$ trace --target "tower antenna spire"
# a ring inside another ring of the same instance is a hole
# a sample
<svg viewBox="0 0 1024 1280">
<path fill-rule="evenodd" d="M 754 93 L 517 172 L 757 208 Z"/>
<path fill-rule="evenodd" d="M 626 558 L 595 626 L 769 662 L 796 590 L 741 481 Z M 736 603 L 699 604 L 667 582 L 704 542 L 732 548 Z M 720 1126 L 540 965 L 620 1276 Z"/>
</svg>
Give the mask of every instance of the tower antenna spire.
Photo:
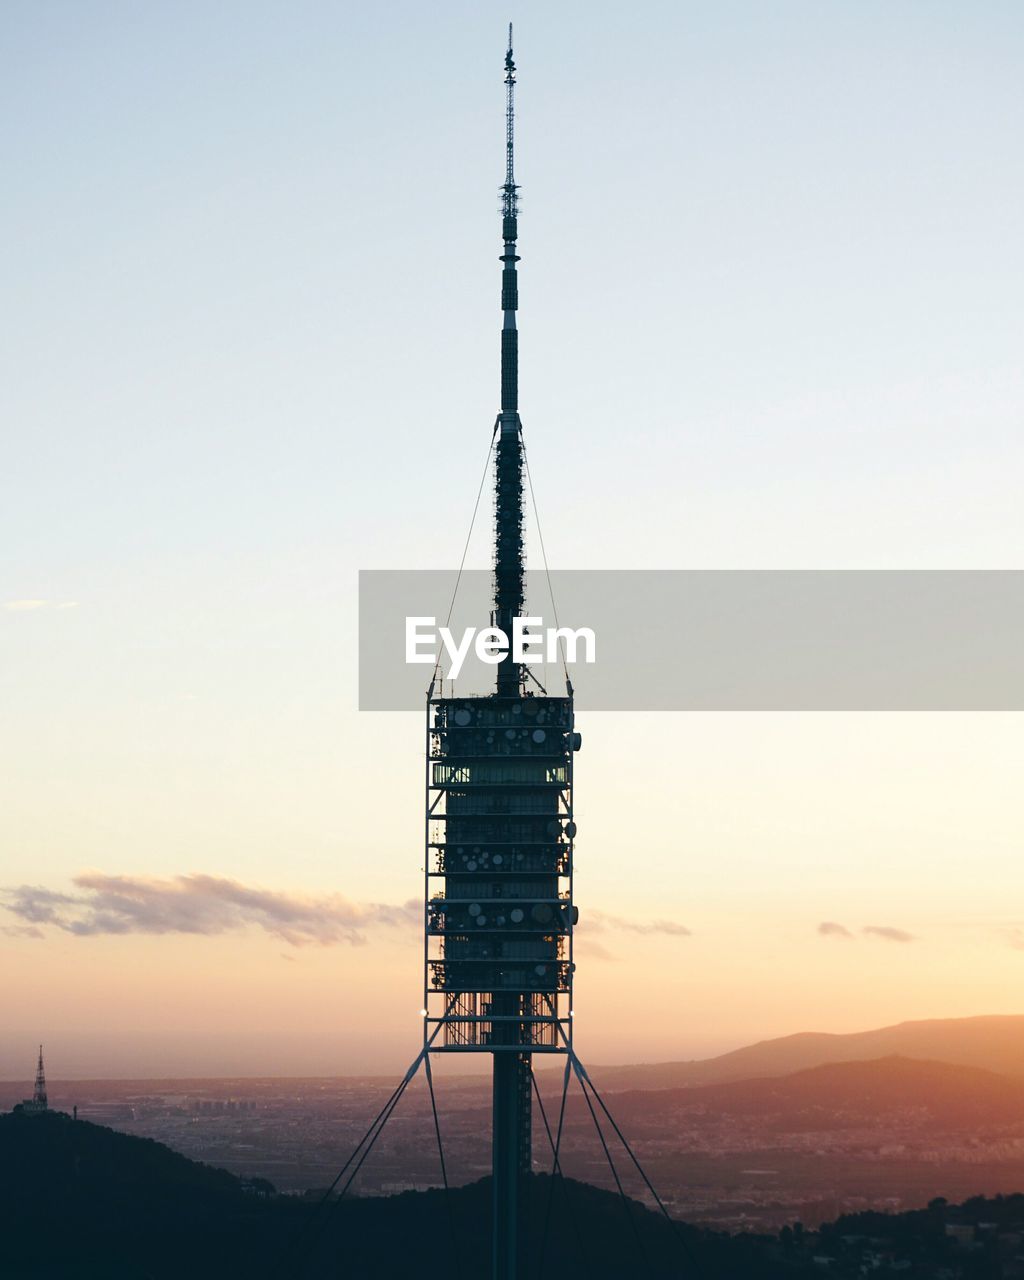
<svg viewBox="0 0 1024 1280">
<path fill-rule="evenodd" d="M 40 1043 L 36 1076 L 34 1085 L 33 1104 L 39 1110 L 46 1110 L 48 1106 L 47 1091 L 46 1087 L 42 1045 Z"/>
<path fill-rule="evenodd" d="M 506 157 L 505 180 L 501 190 L 502 236 L 503 241 L 501 306 L 502 310 L 500 410 L 496 427 L 495 464 L 495 515 L 494 604 L 492 624 L 510 636 L 514 618 L 523 615 L 525 604 L 523 518 L 523 460 L 520 416 L 518 412 L 517 249 L 518 188 L 514 177 L 514 94 L 516 75 L 510 23 L 508 45 L 504 61 L 506 96 Z M 508 652 L 496 667 L 497 693 L 507 696 L 519 694 L 524 677 L 523 669 Z"/>
<path fill-rule="evenodd" d="M 514 93 L 516 69 L 513 57 L 513 28 L 511 22 L 509 26 L 508 45 L 505 60 L 506 110 L 506 178 L 503 190 L 503 203 L 502 212 L 504 217 L 515 217 L 518 211 L 517 206 L 516 186 L 514 178 Z"/>
</svg>

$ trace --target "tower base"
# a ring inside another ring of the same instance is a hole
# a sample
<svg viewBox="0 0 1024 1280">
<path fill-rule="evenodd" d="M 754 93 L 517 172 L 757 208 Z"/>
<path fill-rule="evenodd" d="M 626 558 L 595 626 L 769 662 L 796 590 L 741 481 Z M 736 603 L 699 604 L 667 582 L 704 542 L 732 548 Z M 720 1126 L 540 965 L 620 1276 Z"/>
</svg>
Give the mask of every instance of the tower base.
<svg viewBox="0 0 1024 1280">
<path fill-rule="evenodd" d="M 492 1158 L 492 1211 L 493 1215 L 492 1280 L 518 1280 L 518 1262 L 523 1235 L 522 1206 L 525 1179 L 531 1169 L 531 1064 L 529 1055 L 501 1052 L 494 1054 L 493 1081 Z"/>
</svg>

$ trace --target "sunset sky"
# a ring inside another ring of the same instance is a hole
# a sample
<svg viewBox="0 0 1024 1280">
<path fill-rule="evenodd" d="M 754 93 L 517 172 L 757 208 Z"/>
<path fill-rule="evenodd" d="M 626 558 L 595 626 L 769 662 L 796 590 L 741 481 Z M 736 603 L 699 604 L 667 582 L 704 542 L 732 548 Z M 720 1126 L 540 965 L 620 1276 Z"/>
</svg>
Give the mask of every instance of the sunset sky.
<svg viewBox="0 0 1024 1280">
<path fill-rule="evenodd" d="M 1014 3 L 824 3 L 411 5 L 22 3 L 0 18 L 5 306 L 0 359 L 0 1077 L 29 1076 L 40 1039 L 54 1076 L 400 1071 L 419 1045 L 422 776 L 422 718 L 356 711 L 356 572 L 365 569 L 457 566 L 497 406 L 504 23 L 514 19 L 519 68 L 521 410 L 550 562 L 561 568 L 1020 568 L 1024 317 L 1021 304 L 1024 9 Z M 1020 714 L 596 714 L 579 704 L 577 1046 L 585 1062 L 640 1061 L 703 1055 L 793 1030 L 847 1031 L 909 1018 L 1024 1012 L 1024 906 L 1019 899 L 1024 722 Z M 489 563 L 485 518 L 469 560 Z M 649 680 L 672 654 L 650 654 Z"/>
</svg>

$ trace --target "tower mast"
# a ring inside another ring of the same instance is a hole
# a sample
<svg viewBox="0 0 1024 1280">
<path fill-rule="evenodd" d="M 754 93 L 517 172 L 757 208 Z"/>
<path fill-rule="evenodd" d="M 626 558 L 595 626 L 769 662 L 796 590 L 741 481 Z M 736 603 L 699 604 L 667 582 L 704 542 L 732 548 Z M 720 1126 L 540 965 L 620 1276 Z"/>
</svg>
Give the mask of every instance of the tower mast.
<svg viewBox="0 0 1024 1280">
<path fill-rule="evenodd" d="M 512 24 L 505 59 L 506 114 L 506 168 L 502 196 L 502 307 L 500 412 L 497 421 L 495 489 L 494 625 L 511 636 L 513 619 L 523 614 L 524 596 L 524 573 L 522 457 L 521 423 L 518 411 L 518 336 L 516 314 L 518 308 L 517 261 L 517 239 L 518 191 L 514 175 L 514 96 L 516 72 L 512 46 Z M 497 694 L 511 697 L 520 691 L 524 674 L 509 652 L 497 667 Z"/>
<path fill-rule="evenodd" d="M 506 108 L 506 170 L 502 193 L 501 394 L 495 451 L 494 625 L 510 637 L 514 619 L 524 614 L 523 465 L 521 422 L 518 411 L 517 248 L 518 191 L 514 174 L 514 98 L 516 74 L 510 24 L 505 64 Z M 493 1280 L 513 1280 L 517 1277 L 521 1211 L 520 1202 L 531 1167 L 532 1126 L 531 1063 L 529 1054 L 510 1051 L 494 1053 L 492 1097 L 492 1196 L 493 1200 L 492 1269 Z M 513 1020 L 524 1012 L 524 1000 L 519 994 L 495 992 L 493 1008 L 502 1020 L 495 1023 L 495 1038 L 512 1048 L 521 1037 L 522 1025 Z M 498 697 L 517 697 L 522 691 L 524 673 L 509 651 L 497 666 L 496 689 Z"/>
<path fill-rule="evenodd" d="M 48 1103 L 44 1067 L 42 1046 L 40 1043 L 32 1103 L 39 1110 L 48 1110 Z"/>
</svg>

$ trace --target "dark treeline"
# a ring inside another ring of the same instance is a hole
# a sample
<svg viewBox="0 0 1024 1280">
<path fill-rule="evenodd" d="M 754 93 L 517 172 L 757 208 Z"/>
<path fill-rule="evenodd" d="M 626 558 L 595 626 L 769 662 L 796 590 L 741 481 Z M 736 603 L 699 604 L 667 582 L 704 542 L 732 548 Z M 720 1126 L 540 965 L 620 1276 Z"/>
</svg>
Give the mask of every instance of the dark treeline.
<svg viewBox="0 0 1024 1280">
<path fill-rule="evenodd" d="M 407 1276 L 485 1280 L 489 1273 L 490 1185 L 487 1178 L 446 1195 L 442 1190 L 342 1201 L 277 1196 L 264 1180 L 245 1182 L 224 1171 L 194 1162 L 158 1144 L 52 1112 L 42 1115 L 0 1117 L 0 1275 L 6 1280 L 202 1280 L 206 1278 L 395 1280 Z M 832 1274 L 857 1274 L 867 1240 L 883 1240 L 916 1257 L 913 1275 L 933 1275 L 958 1246 L 947 1238 L 946 1223 L 954 1218 L 1012 1224 L 1024 1218 L 1024 1197 L 975 1202 L 955 1212 L 939 1200 L 924 1211 L 899 1215 L 863 1214 L 845 1218 L 813 1234 L 786 1228 L 779 1237 L 723 1235 L 669 1222 L 642 1206 L 586 1184 L 536 1175 L 529 1181 L 523 1250 L 525 1274 L 608 1280 L 625 1276 L 704 1277 L 710 1280 L 783 1280 L 822 1272 L 815 1256 L 832 1254 Z M 983 1248 L 971 1253 L 970 1277 L 1003 1276 Z"/>
</svg>

